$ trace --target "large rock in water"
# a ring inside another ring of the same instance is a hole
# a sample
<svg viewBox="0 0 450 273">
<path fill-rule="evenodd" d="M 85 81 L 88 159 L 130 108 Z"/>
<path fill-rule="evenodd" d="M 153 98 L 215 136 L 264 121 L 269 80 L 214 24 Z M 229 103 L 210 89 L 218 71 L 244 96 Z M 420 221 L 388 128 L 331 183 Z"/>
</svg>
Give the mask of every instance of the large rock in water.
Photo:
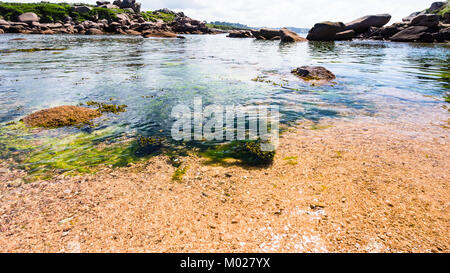
<svg viewBox="0 0 450 273">
<path fill-rule="evenodd" d="M 92 109 L 84 107 L 74 106 L 59 106 L 61 107 L 56 107 L 39 111 L 25 117 L 22 121 L 26 124 L 30 126 L 36 127 L 51 128 L 55 128 L 67 126 L 72 126 L 78 124 L 85 123 L 97 117 L 101 116 L 101 113 L 97 110 Z"/>
<path fill-rule="evenodd" d="M 99 30 L 101 29 L 93 28 L 91 28 L 87 30 L 85 34 L 88 35 L 100 35 L 104 34 L 103 31 Z"/>
<path fill-rule="evenodd" d="M 251 31 L 247 30 L 234 30 L 236 31 L 231 31 L 227 37 L 232 38 L 253 38 Z"/>
<path fill-rule="evenodd" d="M 325 84 L 336 78 L 336 76 L 330 71 L 323 67 L 317 66 L 302 66 L 291 71 L 291 74 L 292 73 L 297 76 L 304 80 L 312 83 L 322 85 L 320 84 Z"/>
<path fill-rule="evenodd" d="M 30 23 L 35 22 L 39 22 L 40 19 L 35 13 L 30 12 L 24 13 L 17 17 L 19 22 Z"/>
<path fill-rule="evenodd" d="M 145 38 L 174 38 L 185 39 L 185 37 L 178 35 L 175 33 L 166 31 L 162 31 L 150 30 L 142 33 L 142 36 Z"/>
<path fill-rule="evenodd" d="M 439 24 L 439 16 L 434 14 L 421 14 L 411 19 L 410 24 L 412 26 L 426 26 L 431 27 L 438 26 Z"/>
<path fill-rule="evenodd" d="M 356 34 L 355 30 L 351 29 L 353 30 L 349 30 L 337 33 L 335 39 L 338 40 L 342 41 L 345 40 L 352 40 L 356 35 Z"/>
<path fill-rule="evenodd" d="M 344 30 L 345 26 L 344 23 L 340 22 L 330 22 L 326 21 L 328 22 L 323 22 L 315 24 L 313 28 L 309 31 L 307 38 L 308 40 L 317 41 L 332 41 L 336 39 L 336 34 Z"/>
<path fill-rule="evenodd" d="M 258 31 L 252 31 L 252 33 L 255 37 L 257 39 L 268 40 L 272 40 L 278 38 L 276 37 L 280 37 L 280 31 L 276 29 L 263 28 Z M 257 33 L 257 35 L 254 34 Z"/>
<path fill-rule="evenodd" d="M 304 42 L 308 40 L 300 36 L 296 33 L 285 28 L 282 28 L 279 32 L 280 34 L 281 42 Z"/>
<path fill-rule="evenodd" d="M 403 42 L 433 42 L 433 38 L 431 34 L 429 32 L 429 28 L 425 26 L 411 26 L 394 35 L 390 38 L 392 41 Z"/>
<path fill-rule="evenodd" d="M 391 17 L 391 15 L 387 14 L 381 14 L 377 15 L 370 15 L 362 17 L 351 22 L 346 24 L 346 26 L 345 30 L 355 30 L 356 33 L 363 33 L 367 31 L 370 27 L 381 27 L 385 25 L 390 21 Z"/>
</svg>

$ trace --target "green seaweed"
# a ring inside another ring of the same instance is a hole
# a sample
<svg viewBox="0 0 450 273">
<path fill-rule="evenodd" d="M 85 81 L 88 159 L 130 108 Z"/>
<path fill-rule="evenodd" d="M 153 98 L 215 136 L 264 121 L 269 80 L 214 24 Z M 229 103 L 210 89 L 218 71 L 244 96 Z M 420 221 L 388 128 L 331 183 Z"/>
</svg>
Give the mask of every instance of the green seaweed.
<svg viewBox="0 0 450 273">
<path fill-rule="evenodd" d="M 0 159 L 14 159 L 13 166 L 28 172 L 28 179 L 34 180 L 51 178 L 55 174 L 63 174 L 68 175 L 72 174 L 96 172 L 100 167 L 120 167 L 149 158 L 152 155 L 146 154 L 139 154 L 140 146 L 135 138 L 125 137 L 113 140 L 109 137 L 114 135 L 114 129 L 110 128 L 96 131 L 89 133 L 83 132 L 72 134 L 49 136 L 46 133 L 44 137 L 35 129 L 29 128 L 21 122 L 17 122 L 13 124 L 0 126 Z"/>
<path fill-rule="evenodd" d="M 200 153 L 203 156 L 209 159 L 211 161 L 208 163 L 213 163 L 226 164 L 227 159 L 232 159 L 239 160 L 242 164 L 246 165 L 255 166 L 263 166 L 272 165 L 275 154 L 275 151 L 263 151 L 261 146 L 264 142 L 260 140 L 248 141 L 234 141 L 230 143 L 225 144 L 216 146 L 205 151 Z"/>
<path fill-rule="evenodd" d="M 22 52 L 29 53 L 43 51 L 63 51 L 69 49 L 67 48 L 29 48 L 27 49 L 10 49 L 0 50 L 0 53 L 9 53 Z"/>
<path fill-rule="evenodd" d="M 109 104 L 92 101 L 89 101 L 85 103 L 87 104 L 85 105 L 97 107 L 97 110 L 101 112 L 102 113 L 109 113 L 118 114 L 126 111 L 127 105 L 123 105 Z"/>
<path fill-rule="evenodd" d="M 189 168 L 189 166 L 184 166 L 186 167 L 176 169 L 173 175 L 172 176 L 172 180 L 175 181 L 180 181 L 182 180 L 184 175 L 185 175 Z"/>
<path fill-rule="evenodd" d="M 152 21 L 154 22 L 158 20 L 162 20 L 167 23 L 171 22 L 175 19 L 175 15 L 162 12 L 156 12 L 149 11 L 145 12 L 141 12 L 142 17 L 147 21 Z"/>
<path fill-rule="evenodd" d="M 285 157 L 284 160 L 287 161 L 288 164 L 293 165 L 297 165 L 298 163 L 298 156 L 291 156 L 289 157 Z"/>
</svg>

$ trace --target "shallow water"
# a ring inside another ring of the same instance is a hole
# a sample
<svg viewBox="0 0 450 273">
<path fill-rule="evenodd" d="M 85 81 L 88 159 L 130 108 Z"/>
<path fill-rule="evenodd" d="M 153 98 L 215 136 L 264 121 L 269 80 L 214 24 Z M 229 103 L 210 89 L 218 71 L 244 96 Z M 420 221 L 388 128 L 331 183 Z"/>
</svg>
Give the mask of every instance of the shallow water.
<svg viewBox="0 0 450 273">
<path fill-rule="evenodd" d="M 170 117 L 172 107 L 180 103 L 192 105 L 194 97 L 201 96 L 204 106 L 214 103 L 223 105 L 240 104 L 244 105 L 267 104 L 280 105 L 282 123 L 306 119 L 317 121 L 325 117 L 350 117 L 360 115 L 374 115 L 389 108 L 389 115 L 393 118 L 409 111 L 410 106 L 418 111 L 425 106 L 443 103 L 442 98 L 450 89 L 450 46 L 364 41 L 325 43 L 315 42 L 291 44 L 281 44 L 276 41 L 259 41 L 251 39 L 229 39 L 225 35 L 205 36 L 187 35 L 187 40 L 151 39 L 123 36 L 20 35 L 6 34 L 0 36 L 0 124 L 15 121 L 37 110 L 60 105 L 76 105 L 90 100 L 128 105 L 127 112 L 118 115 L 110 114 L 98 121 L 99 126 L 93 129 L 81 129 L 87 134 L 96 131 L 102 132 L 102 139 L 115 139 L 122 135 L 169 136 L 173 121 Z M 291 69 L 304 65 L 322 65 L 338 76 L 334 84 L 322 86 L 310 86 L 290 74 Z M 28 134 L 27 138 L 64 134 L 80 134 L 80 129 L 70 128 Z M 269 82 L 252 81 L 257 76 L 271 81 Z M 47 49 L 41 50 L 20 51 L 16 49 Z M 27 40 L 10 40 L 14 38 L 24 38 Z"/>
</svg>

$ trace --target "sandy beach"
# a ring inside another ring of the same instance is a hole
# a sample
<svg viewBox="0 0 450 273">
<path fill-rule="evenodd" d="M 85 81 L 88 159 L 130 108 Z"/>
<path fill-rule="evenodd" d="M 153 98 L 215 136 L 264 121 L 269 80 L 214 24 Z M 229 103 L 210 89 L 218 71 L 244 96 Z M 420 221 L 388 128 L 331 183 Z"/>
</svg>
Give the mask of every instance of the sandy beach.
<svg viewBox="0 0 450 273">
<path fill-rule="evenodd" d="M 329 119 L 317 124 L 301 121 L 282 135 L 273 165 L 266 168 L 247 167 L 232 161 L 222 164 L 213 164 L 206 159 L 193 154 L 183 159 L 183 165 L 188 167 L 181 181 L 172 181 L 174 170 L 165 156 L 155 157 L 146 162 L 119 169 L 104 169 L 97 174 L 74 177 L 58 177 L 51 180 L 26 184 L 18 183 L 16 179 L 24 174 L 4 167 L 0 169 L 0 241 L 2 252 L 449 252 L 449 154 L 448 111 L 436 105 L 420 118 L 417 113 L 393 120 L 370 116 L 353 119 Z"/>
</svg>

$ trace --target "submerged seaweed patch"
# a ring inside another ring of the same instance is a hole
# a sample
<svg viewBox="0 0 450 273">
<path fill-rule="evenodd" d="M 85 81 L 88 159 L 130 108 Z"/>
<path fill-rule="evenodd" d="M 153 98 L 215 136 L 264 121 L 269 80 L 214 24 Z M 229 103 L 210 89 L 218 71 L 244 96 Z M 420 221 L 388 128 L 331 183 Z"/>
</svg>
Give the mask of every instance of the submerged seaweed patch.
<svg viewBox="0 0 450 273">
<path fill-rule="evenodd" d="M 246 165 L 257 166 L 264 166 L 272 164 L 275 155 L 275 151 L 262 151 L 261 145 L 264 143 L 260 140 L 255 140 L 253 141 L 234 141 L 230 143 L 217 146 L 204 152 L 201 152 L 201 155 L 209 159 L 210 159 L 210 163 L 217 163 L 222 164 L 227 162 L 227 159 L 233 159 L 238 160 L 242 163 Z"/>
<path fill-rule="evenodd" d="M 108 112 L 109 113 L 117 114 L 123 112 L 125 112 L 128 106 L 123 104 L 123 105 L 110 104 L 92 101 L 89 101 L 85 103 L 87 104 L 85 105 L 97 107 L 97 110 L 102 113 Z"/>
<path fill-rule="evenodd" d="M 180 181 L 182 180 L 184 175 L 185 175 L 189 168 L 189 166 L 184 166 L 186 167 L 176 169 L 172 177 L 172 180 L 175 181 Z"/>
<path fill-rule="evenodd" d="M 87 133 L 83 132 L 74 134 L 66 134 L 42 137 L 35 129 L 29 128 L 22 122 L 18 122 L 13 124 L 0 126 L 0 159 L 6 159 L 10 158 L 14 160 L 14 166 L 27 171 L 31 180 L 51 178 L 55 174 L 59 174 L 63 173 L 67 175 L 71 174 L 95 172 L 99 167 L 104 166 L 120 167 L 125 166 L 131 163 L 146 159 L 149 155 L 138 153 L 140 146 L 135 138 L 125 136 L 119 137 L 110 137 L 116 134 L 112 128 L 95 131 L 91 133 Z"/>
<path fill-rule="evenodd" d="M 0 50 L 0 53 L 7 53 L 24 52 L 29 53 L 43 51 L 63 51 L 69 49 L 67 48 L 29 48 L 27 49 L 10 49 Z"/>
</svg>

